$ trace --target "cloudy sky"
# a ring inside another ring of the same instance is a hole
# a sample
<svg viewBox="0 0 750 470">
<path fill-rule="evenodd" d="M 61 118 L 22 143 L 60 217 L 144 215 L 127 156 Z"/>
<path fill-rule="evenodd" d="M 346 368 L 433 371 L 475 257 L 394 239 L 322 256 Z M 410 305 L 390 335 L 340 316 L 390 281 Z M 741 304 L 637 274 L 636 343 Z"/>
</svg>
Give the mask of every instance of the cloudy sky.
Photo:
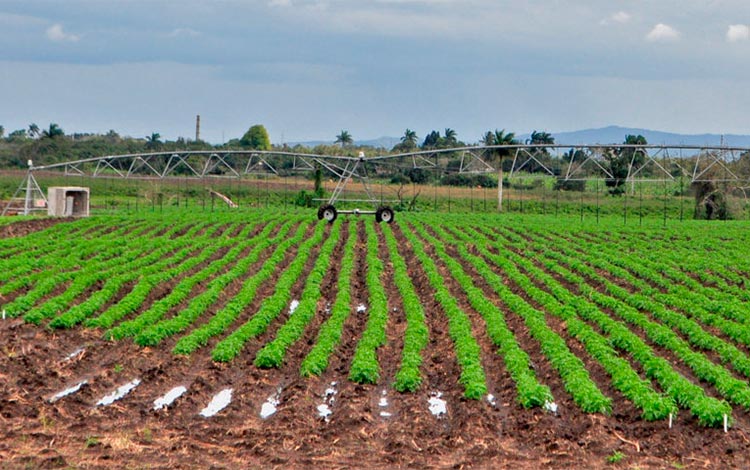
<svg viewBox="0 0 750 470">
<path fill-rule="evenodd" d="M 422 137 L 432 129 L 454 128 L 463 141 L 474 142 L 488 129 L 504 128 L 521 134 L 532 130 L 565 131 L 612 124 L 686 133 L 750 133 L 750 8 L 745 0 L 578 0 L 257 0 L 0 0 L 0 123 L 9 131 L 36 123 L 43 127 L 55 121 L 67 132 L 117 132 L 138 137 L 157 132 L 170 139 L 193 136 L 195 115 L 201 114 L 203 139 L 216 143 L 241 135 L 251 124 L 264 123 L 275 142 L 333 138 L 343 128 L 359 139 L 401 135 L 408 126 Z"/>
</svg>

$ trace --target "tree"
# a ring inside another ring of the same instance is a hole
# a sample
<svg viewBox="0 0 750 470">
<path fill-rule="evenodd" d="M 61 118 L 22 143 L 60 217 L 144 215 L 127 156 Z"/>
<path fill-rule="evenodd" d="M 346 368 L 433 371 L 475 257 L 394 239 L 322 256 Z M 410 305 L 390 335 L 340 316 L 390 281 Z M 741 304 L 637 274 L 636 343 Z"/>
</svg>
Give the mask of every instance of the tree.
<svg viewBox="0 0 750 470">
<path fill-rule="evenodd" d="M 240 140 L 240 145 L 243 147 L 258 150 L 271 150 L 271 143 L 270 138 L 266 129 L 263 125 L 257 124 L 250 127 Z"/>
<path fill-rule="evenodd" d="M 0 139 L 4 137 L 5 133 L 5 129 L 4 126 L 0 125 Z"/>
<path fill-rule="evenodd" d="M 416 148 L 418 139 L 416 132 L 408 128 L 405 131 L 404 135 L 401 139 L 401 143 L 410 148 Z"/>
<path fill-rule="evenodd" d="M 604 159 L 607 163 L 611 178 L 605 179 L 605 185 L 613 189 L 609 190 L 610 194 L 615 195 L 620 195 L 626 191 L 623 187 L 631 173 L 632 169 L 640 168 L 645 162 L 645 155 L 643 151 L 639 149 L 631 147 L 620 147 L 618 148 L 607 148 L 603 153 Z M 647 145 L 647 140 L 641 135 L 627 135 L 623 143 L 626 145 Z"/>
<path fill-rule="evenodd" d="M 39 128 L 37 124 L 33 123 L 31 123 L 28 130 L 28 134 L 31 138 L 35 138 L 39 137 L 41 133 Z"/>
<path fill-rule="evenodd" d="M 517 145 L 518 143 L 513 132 L 505 133 L 505 130 L 496 130 L 494 132 L 490 131 L 486 132 L 483 137 L 482 140 L 485 146 L 496 146 Z M 510 149 L 504 148 L 494 148 L 490 153 L 498 159 L 498 211 L 502 213 L 503 191 L 503 167 L 504 159 L 510 155 L 511 153 Z"/>
<path fill-rule="evenodd" d="M 344 130 L 341 130 L 341 133 L 336 136 L 335 144 L 340 144 L 342 148 L 350 145 L 353 144 L 353 139 L 351 135 L 348 131 Z"/>
<path fill-rule="evenodd" d="M 433 149 L 439 147 L 441 142 L 441 137 L 438 131 L 433 130 L 426 136 L 422 145 L 422 149 Z"/>
<path fill-rule="evenodd" d="M 147 140 L 146 147 L 149 149 L 156 149 L 160 147 L 161 145 L 161 137 L 159 133 L 155 132 L 154 131 L 151 135 L 146 137 L 146 142 Z"/>
<path fill-rule="evenodd" d="M 445 128 L 443 140 L 446 147 L 454 147 L 458 143 L 456 131 L 450 128 Z"/>
<path fill-rule="evenodd" d="M 42 137 L 53 139 L 58 137 L 62 137 L 65 135 L 63 129 L 60 128 L 58 124 L 54 123 L 50 123 L 49 129 L 42 131 Z"/>
</svg>

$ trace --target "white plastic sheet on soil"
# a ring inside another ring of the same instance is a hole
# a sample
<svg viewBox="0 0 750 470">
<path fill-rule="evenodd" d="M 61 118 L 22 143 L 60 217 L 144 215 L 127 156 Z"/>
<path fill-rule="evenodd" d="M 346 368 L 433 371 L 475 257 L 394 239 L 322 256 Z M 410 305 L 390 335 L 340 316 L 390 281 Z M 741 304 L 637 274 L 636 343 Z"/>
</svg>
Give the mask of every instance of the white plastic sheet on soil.
<svg viewBox="0 0 750 470">
<path fill-rule="evenodd" d="M 494 395 L 492 394 L 488 394 L 486 398 L 487 401 L 492 407 L 496 407 L 496 399 Z"/>
<path fill-rule="evenodd" d="M 329 421 L 332 411 L 330 407 L 334 404 L 335 400 L 337 382 L 333 381 L 330 385 L 325 391 L 324 396 L 324 403 L 317 406 L 318 416 L 322 418 L 327 422 Z"/>
<path fill-rule="evenodd" d="M 124 397 L 134 389 L 141 383 L 140 379 L 135 379 L 130 382 L 119 387 L 111 394 L 104 397 L 97 402 L 96 406 L 108 406 Z"/>
<path fill-rule="evenodd" d="M 363 304 L 359 304 L 356 309 L 357 313 L 362 313 L 366 311 L 366 306 Z"/>
<path fill-rule="evenodd" d="M 429 404 L 429 409 L 431 413 L 435 416 L 441 416 L 447 413 L 447 402 L 441 398 L 442 396 L 442 392 L 433 392 L 428 400 Z"/>
<path fill-rule="evenodd" d="M 280 403 L 280 397 L 282 389 L 280 387 L 275 394 L 268 397 L 267 401 L 262 405 L 260 415 L 261 419 L 266 419 L 275 414 Z"/>
<path fill-rule="evenodd" d="M 185 393 L 188 389 L 184 386 L 177 386 L 172 389 L 163 396 L 159 398 L 154 401 L 154 411 L 158 411 L 164 408 L 171 406 L 174 401 Z"/>
<path fill-rule="evenodd" d="M 292 300 L 292 302 L 290 304 L 288 313 L 290 316 L 295 312 L 298 307 L 300 303 L 299 300 Z"/>
<path fill-rule="evenodd" d="M 212 417 L 225 408 L 231 403 L 233 389 L 225 389 L 220 392 L 214 396 L 210 403 L 200 412 L 200 415 L 204 417 Z"/>
<path fill-rule="evenodd" d="M 59 392 L 50 398 L 49 401 L 50 403 L 54 403 L 62 398 L 75 393 L 79 391 L 83 385 L 87 384 L 87 380 L 84 380 L 73 386 Z"/>
<path fill-rule="evenodd" d="M 545 410 L 546 410 L 554 414 L 557 414 L 558 407 L 556 403 L 554 402 L 547 401 L 544 405 Z"/>
</svg>

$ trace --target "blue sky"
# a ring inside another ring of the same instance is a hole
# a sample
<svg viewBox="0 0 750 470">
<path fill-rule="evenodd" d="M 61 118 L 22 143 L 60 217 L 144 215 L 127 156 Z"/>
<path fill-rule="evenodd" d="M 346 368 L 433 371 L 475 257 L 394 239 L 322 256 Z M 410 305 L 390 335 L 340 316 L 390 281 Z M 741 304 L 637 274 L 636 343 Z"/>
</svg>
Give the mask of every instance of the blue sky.
<svg viewBox="0 0 750 470">
<path fill-rule="evenodd" d="M 357 139 L 402 135 L 408 126 L 422 137 L 432 129 L 454 128 L 462 140 L 475 143 L 487 129 L 504 128 L 521 134 L 532 130 L 565 131 L 613 124 L 686 133 L 750 133 L 750 10 L 745 0 L 576 1 L 554 0 L 505 1 L 501 0 L 212 0 L 0 0 L 0 123 L 9 131 L 37 123 L 42 128 L 55 121 L 67 132 L 105 132 L 111 129 L 139 138 L 156 131 L 170 139 L 193 136 L 195 115 L 201 114 L 203 139 L 216 143 L 241 135 L 251 124 L 264 123 L 274 142 L 331 139 L 344 128 Z"/>
</svg>

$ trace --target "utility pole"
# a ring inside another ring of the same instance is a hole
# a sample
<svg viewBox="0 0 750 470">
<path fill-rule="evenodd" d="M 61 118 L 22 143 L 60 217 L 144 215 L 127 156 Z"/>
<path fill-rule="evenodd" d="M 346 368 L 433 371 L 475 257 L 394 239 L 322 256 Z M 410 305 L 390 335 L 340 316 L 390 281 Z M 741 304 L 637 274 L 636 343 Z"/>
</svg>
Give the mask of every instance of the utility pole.
<svg viewBox="0 0 750 470">
<path fill-rule="evenodd" d="M 197 115 L 196 118 L 196 124 L 195 137 L 195 141 L 198 142 L 200 141 L 200 115 Z"/>
</svg>

